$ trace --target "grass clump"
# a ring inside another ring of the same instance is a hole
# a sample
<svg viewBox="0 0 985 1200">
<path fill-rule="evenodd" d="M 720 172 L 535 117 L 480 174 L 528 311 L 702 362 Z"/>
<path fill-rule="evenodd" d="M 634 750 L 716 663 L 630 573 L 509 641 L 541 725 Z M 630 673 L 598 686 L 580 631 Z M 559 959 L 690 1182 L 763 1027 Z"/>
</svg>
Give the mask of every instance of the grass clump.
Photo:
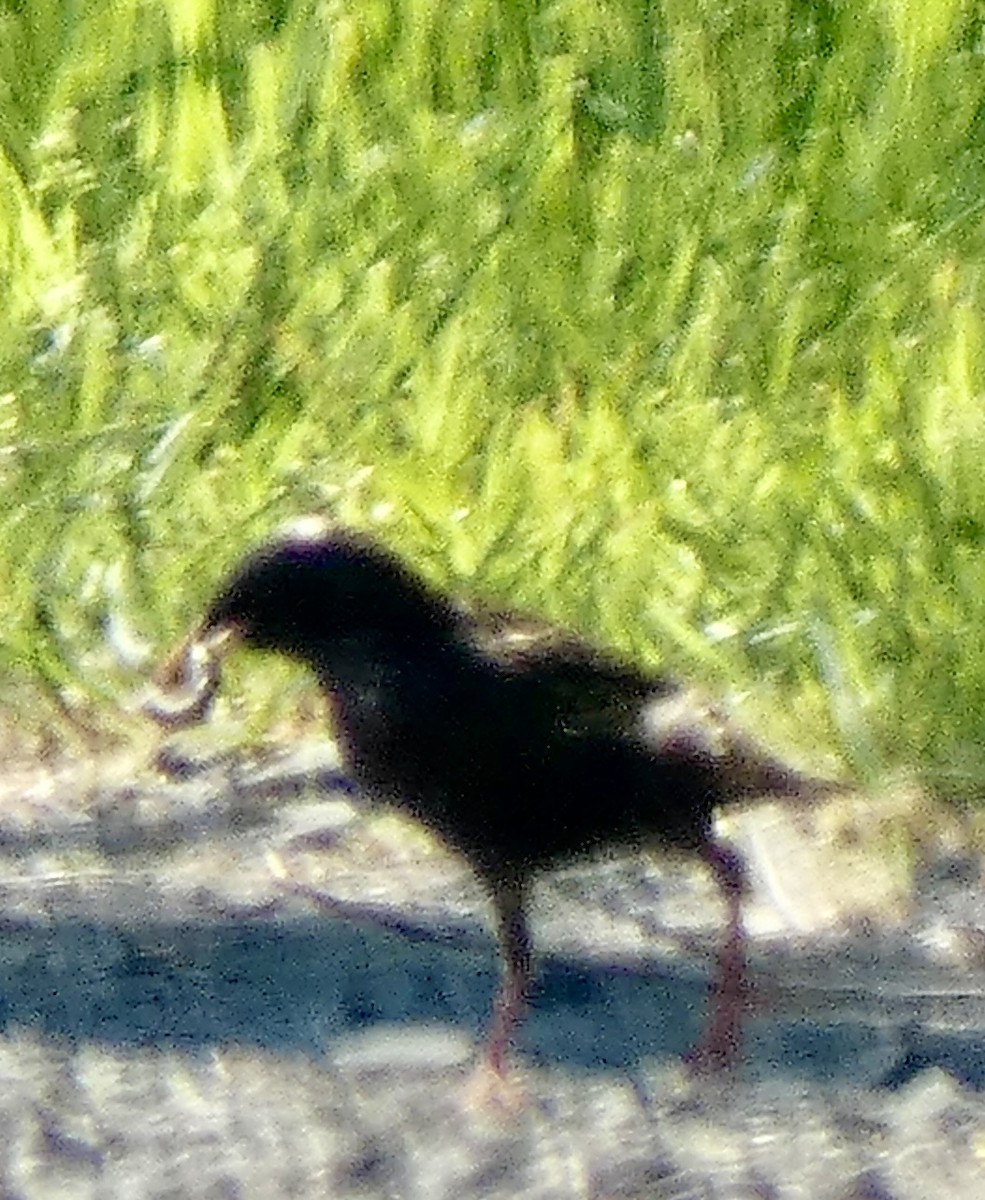
<svg viewBox="0 0 985 1200">
<path fill-rule="evenodd" d="M 982 293 L 985 79 L 981 22 L 971 1 L 876 2 L 601 3 L 294 0 L 220 7 L 201 0 L 103 0 L 52 7 L 28 0 L 0 15 L 0 379 L 0 567 L 6 602 L 0 657 L 10 721 L 25 732 L 128 734 L 118 704 L 154 655 L 192 619 L 224 567 L 283 518 L 313 510 L 371 525 L 445 585 L 544 611 L 639 657 L 729 688 L 753 716 L 818 755 L 839 754 L 864 773 L 915 772 L 949 797 L 983 797 L 983 510 Z"/>
</svg>

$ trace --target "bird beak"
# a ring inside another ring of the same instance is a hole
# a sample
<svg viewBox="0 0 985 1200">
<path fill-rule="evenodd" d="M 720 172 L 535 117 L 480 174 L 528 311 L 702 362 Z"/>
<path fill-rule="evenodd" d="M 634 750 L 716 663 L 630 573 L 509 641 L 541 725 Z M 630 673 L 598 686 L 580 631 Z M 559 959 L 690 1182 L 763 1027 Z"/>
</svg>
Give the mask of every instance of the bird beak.
<svg viewBox="0 0 985 1200">
<path fill-rule="evenodd" d="M 170 653 L 154 674 L 151 685 L 141 705 L 142 711 L 155 722 L 167 729 L 181 728 L 201 722 L 209 713 L 221 682 L 221 659 L 239 639 L 237 627 L 231 623 L 218 626 L 197 628 Z"/>
</svg>

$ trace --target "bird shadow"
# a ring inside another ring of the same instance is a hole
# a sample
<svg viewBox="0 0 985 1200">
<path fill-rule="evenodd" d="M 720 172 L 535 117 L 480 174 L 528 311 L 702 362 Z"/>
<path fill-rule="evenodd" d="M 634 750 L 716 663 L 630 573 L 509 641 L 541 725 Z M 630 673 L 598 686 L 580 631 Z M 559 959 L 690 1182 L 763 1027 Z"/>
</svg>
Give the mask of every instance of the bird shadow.
<svg viewBox="0 0 985 1200">
<path fill-rule="evenodd" d="M 235 1044 L 319 1055 L 337 1048 L 377 1026 L 405 1030 L 424 1025 L 447 1027 L 478 1039 L 486 1024 L 497 979 L 497 958 L 492 942 L 481 938 L 431 941 L 345 919 L 300 918 L 256 921 L 103 923 L 76 919 L 50 921 L 5 920 L 0 927 L 0 1029 L 30 1028 L 47 1036 L 127 1047 L 197 1048 Z M 600 965 L 549 954 L 542 958 L 530 1013 L 517 1039 L 518 1054 L 533 1064 L 583 1070 L 632 1072 L 643 1064 L 678 1059 L 697 1039 L 706 1005 L 707 977 L 694 962 L 645 960 L 630 965 Z M 827 1011 L 816 1003 L 800 1013 L 788 999 L 781 1012 L 762 1008 L 752 1016 L 743 1075 L 752 1078 L 778 1073 L 841 1084 L 900 1086 L 925 1067 L 939 1065 L 975 1088 L 985 1088 L 985 1032 L 979 1027 L 932 1033 L 910 1022 L 888 1020 L 878 1005 L 855 1001 L 849 1014 L 833 998 Z"/>
</svg>

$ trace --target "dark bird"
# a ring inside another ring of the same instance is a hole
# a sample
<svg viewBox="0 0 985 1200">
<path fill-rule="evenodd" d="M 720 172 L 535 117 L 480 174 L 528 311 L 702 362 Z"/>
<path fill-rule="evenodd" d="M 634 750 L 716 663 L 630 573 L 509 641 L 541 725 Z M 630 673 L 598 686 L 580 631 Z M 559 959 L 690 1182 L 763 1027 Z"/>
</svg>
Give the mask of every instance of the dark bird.
<svg viewBox="0 0 985 1200">
<path fill-rule="evenodd" d="M 764 794 L 815 798 L 836 786 L 802 776 L 768 755 L 709 708 L 696 710 L 691 693 L 663 675 L 649 675 L 602 654 L 575 636 L 535 621 L 499 613 L 476 614 L 452 603 L 375 542 L 352 531 L 336 529 L 311 536 L 289 536 L 254 551 L 221 587 L 199 626 L 159 677 L 162 689 L 187 688 L 192 700 L 168 705 L 163 695 L 147 711 L 166 726 L 204 717 L 219 683 L 218 648 L 225 641 L 282 653 L 308 665 L 330 697 L 345 766 L 365 793 L 412 814 L 466 859 L 491 894 L 505 969 L 487 1041 L 486 1062 L 499 1075 L 532 979 L 531 941 L 526 918 L 528 892 L 535 873 L 608 847 L 671 847 L 703 855 L 721 889 L 730 914 L 705 1034 L 691 1058 L 699 1068 L 731 1066 L 739 1051 L 745 970 L 740 907 L 745 885 L 741 860 L 713 837 L 714 809 Z"/>
</svg>

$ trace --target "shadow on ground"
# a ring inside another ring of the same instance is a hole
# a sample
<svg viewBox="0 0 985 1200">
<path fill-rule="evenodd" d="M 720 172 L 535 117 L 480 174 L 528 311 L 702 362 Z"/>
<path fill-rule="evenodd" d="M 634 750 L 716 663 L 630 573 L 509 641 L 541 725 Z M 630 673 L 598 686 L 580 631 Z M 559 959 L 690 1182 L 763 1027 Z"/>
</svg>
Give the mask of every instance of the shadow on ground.
<svg viewBox="0 0 985 1200">
<path fill-rule="evenodd" d="M 338 918 L 282 921 L 127 925 L 123 929 L 89 921 L 5 922 L 0 950 L 0 1023 L 3 1029 L 27 1027 L 39 1034 L 124 1047 L 196 1048 L 236 1044 L 317 1055 L 335 1051 L 368 1029 L 390 1025 L 395 1032 L 436 1025 L 478 1040 L 489 1014 L 498 969 L 492 945 L 446 946 Z M 694 964 L 647 961 L 633 967 L 599 966 L 548 956 L 543 961 L 531 1012 L 519 1038 L 520 1055 L 539 1066 L 632 1072 L 644 1063 L 677 1058 L 698 1038 L 707 982 Z M 908 1017 L 905 995 L 887 1013 L 885 997 L 802 992 L 803 1011 L 797 1012 L 798 989 L 790 988 L 777 1006 L 773 984 L 787 973 L 775 954 L 767 978 L 760 978 L 760 1011 L 752 1016 L 745 1072 L 750 1079 L 781 1072 L 825 1081 L 897 1086 L 928 1065 L 939 1065 L 972 1087 L 985 1088 L 985 1035 L 979 1027 L 932 1032 Z"/>
</svg>

